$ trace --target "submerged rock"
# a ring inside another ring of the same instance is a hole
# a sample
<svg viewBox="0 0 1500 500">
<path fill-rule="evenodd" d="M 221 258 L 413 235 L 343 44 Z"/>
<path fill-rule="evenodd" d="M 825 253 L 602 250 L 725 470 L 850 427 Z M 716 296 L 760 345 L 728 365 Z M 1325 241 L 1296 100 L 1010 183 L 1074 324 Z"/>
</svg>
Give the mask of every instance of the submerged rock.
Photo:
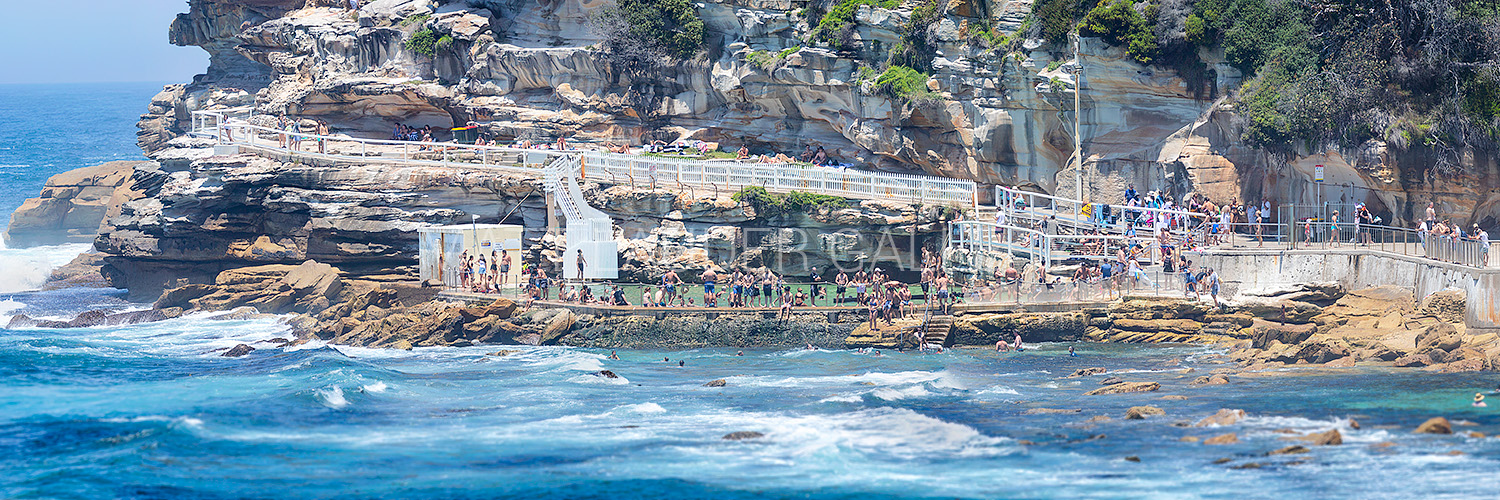
<svg viewBox="0 0 1500 500">
<path fill-rule="evenodd" d="M 1102 367 L 1090 367 L 1076 370 L 1067 376 L 1067 378 L 1076 378 L 1100 374 L 1106 373 L 1106 369 Z"/>
<path fill-rule="evenodd" d="M 703 384 L 706 387 L 723 387 L 727 385 L 727 381 L 724 379 L 716 379 Z"/>
<path fill-rule="evenodd" d="M 239 357 L 247 355 L 256 350 L 255 348 L 246 344 L 239 344 L 220 355 L 224 357 Z"/>
<path fill-rule="evenodd" d="M 1102 385 L 1113 385 L 1117 384 L 1124 383 L 1124 380 L 1118 377 L 1112 377 L 1107 377 L 1099 382 Z"/>
<path fill-rule="evenodd" d="M 754 439 L 764 437 L 763 433 L 755 431 L 737 431 L 726 435 L 721 439 L 728 440 L 739 440 Z"/>
<path fill-rule="evenodd" d="M 1229 384 L 1229 379 L 1225 376 L 1221 374 L 1216 374 L 1212 375 L 1196 377 L 1189 385 L 1195 386 L 1218 385 Z"/>
<path fill-rule="evenodd" d="M 1196 427 L 1223 426 L 1232 425 L 1242 420 L 1246 417 L 1246 412 L 1239 409 L 1220 409 L 1218 412 L 1199 421 L 1195 425 Z"/>
<path fill-rule="evenodd" d="M 1126 419 L 1137 420 L 1144 419 L 1149 416 L 1165 415 L 1165 411 L 1160 408 L 1149 406 L 1135 406 L 1137 407 L 1132 407 L 1127 410 L 1125 416 Z"/>
<path fill-rule="evenodd" d="M 1151 392 L 1159 390 L 1161 384 L 1154 382 L 1122 382 L 1122 383 L 1105 386 L 1085 393 L 1085 395 L 1101 395 L 1118 394 L 1142 392 Z"/>
<path fill-rule="evenodd" d="M 1428 420 L 1417 427 L 1414 432 L 1421 434 L 1452 434 L 1452 427 L 1450 422 L 1444 417 L 1435 417 Z"/>
<path fill-rule="evenodd" d="M 1224 434 L 1208 438 L 1203 441 L 1203 444 L 1208 445 L 1222 445 L 1238 443 L 1239 441 L 1235 433 L 1227 433 Z"/>
</svg>

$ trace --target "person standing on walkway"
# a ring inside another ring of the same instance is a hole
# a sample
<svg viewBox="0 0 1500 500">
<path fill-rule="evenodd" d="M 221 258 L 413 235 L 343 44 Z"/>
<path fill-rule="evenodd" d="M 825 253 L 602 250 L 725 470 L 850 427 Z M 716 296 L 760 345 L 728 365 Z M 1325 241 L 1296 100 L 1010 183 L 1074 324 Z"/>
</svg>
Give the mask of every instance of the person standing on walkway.
<svg viewBox="0 0 1500 500">
<path fill-rule="evenodd" d="M 716 307 L 715 282 L 717 276 L 712 268 L 708 268 L 702 273 L 701 278 L 703 282 L 704 290 L 704 300 L 703 302 L 705 307 Z"/>
<path fill-rule="evenodd" d="M 817 267 L 811 267 L 811 284 L 810 303 L 813 307 L 817 307 L 817 300 L 822 293 L 822 289 L 823 279 Z"/>
<path fill-rule="evenodd" d="M 1220 307 L 1218 297 L 1220 289 L 1220 280 L 1213 268 L 1209 268 L 1208 271 L 1207 281 L 1208 287 L 1216 309 Z"/>
<path fill-rule="evenodd" d="M 586 265 L 586 261 L 581 249 L 576 249 L 575 257 L 577 272 L 577 280 L 581 282 L 584 280 L 584 270 Z"/>
</svg>

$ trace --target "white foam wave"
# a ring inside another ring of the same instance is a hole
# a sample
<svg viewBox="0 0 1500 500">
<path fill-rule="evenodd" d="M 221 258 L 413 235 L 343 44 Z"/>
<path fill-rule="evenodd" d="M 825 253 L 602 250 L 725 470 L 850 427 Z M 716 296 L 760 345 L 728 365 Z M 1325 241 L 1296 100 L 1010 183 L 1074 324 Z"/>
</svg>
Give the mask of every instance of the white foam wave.
<svg viewBox="0 0 1500 500">
<path fill-rule="evenodd" d="M 574 383 L 587 384 L 615 385 L 620 386 L 627 385 L 631 382 L 626 378 L 622 376 L 618 376 L 615 378 L 611 378 L 596 374 L 587 374 L 571 377 L 567 380 Z"/>
<path fill-rule="evenodd" d="M 922 371 L 905 371 L 892 373 L 882 372 L 870 372 L 845 376 L 780 377 L 772 376 L 733 376 L 728 379 L 737 386 L 793 388 L 798 387 L 818 387 L 855 385 L 886 386 L 932 382 L 952 377 L 945 371 L 936 372 Z M 955 381 L 940 382 L 950 388 L 963 388 Z"/>
<path fill-rule="evenodd" d="M 897 389 L 893 388 L 880 388 L 873 391 L 870 394 L 875 397 L 888 401 L 894 401 L 912 398 L 925 397 L 933 394 L 924 387 L 918 385 L 909 387 Z"/>
<path fill-rule="evenodd" d="M 666 409 L 655 403 L 649 402 L 636 404 L 624 405 L 616 408 L 610 413 L 621 412 L 637 414 L 658 414 L 667 413 Z"/>
<path fill-rule="evenodd" d="M 367 384 L 361 387 L 364 392 L 373 393 L 382 393 L 386 391 L 388 387 L 385 383 L 380 381 L 377 381 L 371 384 Z"/>
<path fill-rule="evenodd" d="M 9 315 L 13 312 L 26 307 L 28 305 L 11 299 L 8 299 L 0 302 L 0 315 Z"/>
<path fill-rule="evenodd" d="M 335 409 L 340 409 L 348 406 L 349 402 L 345 397 L 342 388 L 336 385 L 323 389 L 319 389 L 315 391 L 318 398 L 323 405 Z"/>
<path fill-rule="evenodd" d="M 858 394 L 846 394 L 842 395 L 837 395 L 824 398 L 818 401 L 820 402 L 833 403 L 857 403 L 863 401 L 863 398 Z"/>
<path fill-rule="evenodd" d="M 10 293 L 40 289 L 54 269 L 66 264 L 79 255 L 91 249 L 93 245 L 85 244 L 75 244 L 44 246 L 18 249 L 5 248 L 0 242 L 0 293 Z"/>
</svg>

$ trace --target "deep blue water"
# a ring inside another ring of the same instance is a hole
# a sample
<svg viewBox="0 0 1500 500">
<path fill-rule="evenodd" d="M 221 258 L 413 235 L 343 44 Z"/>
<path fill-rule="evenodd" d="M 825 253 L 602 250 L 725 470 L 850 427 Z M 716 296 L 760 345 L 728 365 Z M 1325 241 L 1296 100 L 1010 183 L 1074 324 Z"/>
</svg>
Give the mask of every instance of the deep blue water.
<svg viewBox="0 0 1500 500">
<path fill-rule="evenodd" d="M 136 132 L 135 123 L 146 110 L 152 96 L 161 91 L 163 83 L 111 83 L 107 84 L 16 84 L 0 85 L 0 209 L 1 225 L 8 224 L 10 214 L 25 198 L 37 196 L 41 186 L 51 175 L 76 168 L 100 164 L 108 161 L 144 159 L 144 155 L 135 145 Z"/>
<path fill-rule="evenodd" d="M 606 360 L 607 351 L 553 347 L 522 347 L 507 357 L 486 356 L 501 347 L 437 348 L 396 351 L 313 345 L 282 350 L 265 341 L 290 334 L 276 319 L 222 320 L 200 315 L 155 324 L 70 330 L 0 329 L 0 498 L 994 498 L 1496 498 L 1500 438 L 1414 435 L 1409 431 L 1431 416 L 1447 416 L 1464 432 L 1500 433 L 1495 411 L 1468 405 L 1472 393 L 1500 385 L 1500 374 L 1443 375 L 1386 369 L 1292 370 L 1236 377 L 1226 386 L 1189 387 L 1191 379 L 1228 366 L 1207 347 L 1078 344 L 1077 359 L 1055 344 L 1017 355 L 975 350 L 877 356 L 847 351 L 620 351 L 621 360 Z M 8 181 L 0 189 L 0 206 L 15 207 L 58 170 L 133 156 L 133 122 L 156 86 L 106 96 L 109 89 L 80 88 L 86 99 L 63 90 L 0 88 L 0 131 Z M 35 277 L 86 248 L 78 246 L 0 251 L 1 312 L 64 318 L 94 308 L 136 309 L 111 290 L 16 291 L 35 287 Z M 1086 366 L 1104 366 L 1126 380 L 1161 382 L 1160 393 L 1083 397 L 1102 377 L 1068 379 L 1065 374 Z M 1345 444 L 1288 456 L 1267 456 L 1289 433 L 1343 431 Z M 1245 409 L 1248 420 L 1223 428 L 1184 427 L 1222 408 Z M 46 115 L 65 122 L 88 108 L 103 108 L 115 125 L 39 123 Z M 55 125 L 78 135 L 45 143 L 11 138 Z M 1156 404 L 1168 414 L 1143 421 L 1122 420 L 1127 407 Z M 1179 440 L 1235 432 L 1241 442 L 1218 447 Z M 217 357 L 217 350 L 244 342 L 261 348 L 243 359 Z M 765 433 L 759 440 L 727 441 L 721 437 L 736 430 Z M 1080 409 L 1076 414 L 1024 414 L 1033 408 Z M 613 381 L 592 375 L 603 368 L 623 376 Z M 729 382 L 720 389 L 701 385 L 719 377 Z"/>
</svg>

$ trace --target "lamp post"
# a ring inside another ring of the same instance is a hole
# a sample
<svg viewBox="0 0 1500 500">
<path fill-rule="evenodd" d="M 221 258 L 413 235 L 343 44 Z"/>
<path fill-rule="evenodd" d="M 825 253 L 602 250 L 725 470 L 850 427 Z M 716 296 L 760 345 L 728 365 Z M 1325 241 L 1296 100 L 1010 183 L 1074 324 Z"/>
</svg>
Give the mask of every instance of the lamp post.
<svg viewBox="0 0 1500 500">
<path fill-rule="evenodd" d="M 473 240 L 471 244 L 476 256 L 478 254 L 478 244 L 477 224 L 478 214 L 471 214 L 471 233 Z"/>
<path fill-rule="evenodd" d="M 1081 141 L 1082 132 L 1081 127 L 1081 97 L 1083 68 L 1081 62 L 1081 35 L 1076 29 L 1073 33 L 1075 92 L 1075 106 L 1074 110 L 1075 118 L 1075 127 L 1074 132 L 1075 146 L 1074 157 L 1075 161 L 1076 199 L 1086 203 L 1082 179 L 1083 175 Z"/>
</svg>

